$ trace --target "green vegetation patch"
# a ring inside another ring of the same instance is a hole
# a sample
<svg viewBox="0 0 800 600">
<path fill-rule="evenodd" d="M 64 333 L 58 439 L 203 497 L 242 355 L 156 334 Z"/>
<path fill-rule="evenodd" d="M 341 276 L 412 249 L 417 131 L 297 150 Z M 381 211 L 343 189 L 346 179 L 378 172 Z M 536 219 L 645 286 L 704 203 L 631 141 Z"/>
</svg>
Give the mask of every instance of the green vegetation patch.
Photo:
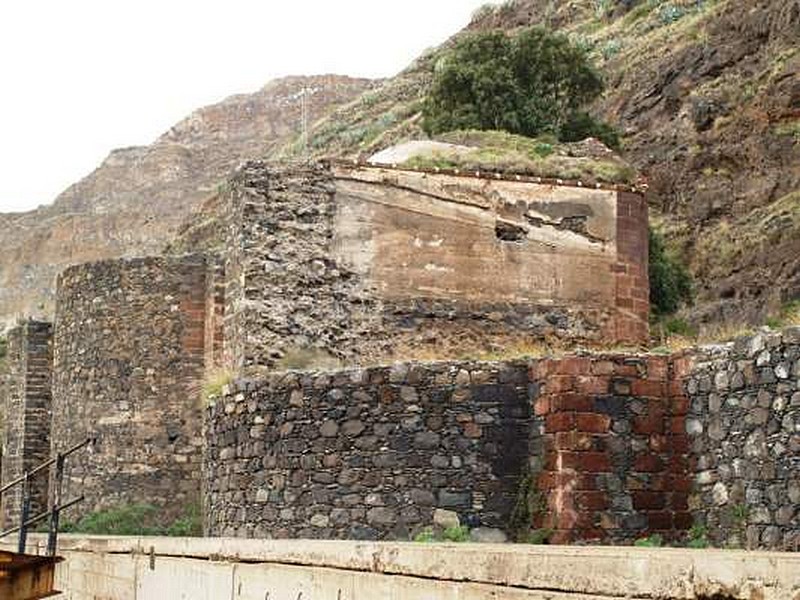
<svg viewBox="0 0 800 600">
<path fill-rule="evenodd" d="M 414 536 L 413 541 L 423 543 L 446 542 L 461 543 L 469 541 L 470 537 L 469 527 L 458 525 L 460 526 L 452 526 L 445 529 L 438 533 L 432 528 L 425 528 Z"/>
<path fill-rule="evenodd" d="M 667 249 L 663 236 L 651 228 L 649 234 L 649 274 L 651 311 L 656 316 L 670 315 L 675 312 L 684 304 L 690 301 L 692 297 L 692 281 L 688 269 L 675 254 Z M 682 326 L 677 320 L 672 320 L 676 328 Z"/>
<path fill-rule="evenodd" d="M 791 137 L 798 143 L 800 143 L 800 119 L 794 119 L 781 122 L 775 126 L 774 131 L 776 135 L 786 137 Z"/>
<path fill-rule="evenodd" d="M 430 168 L 478 170 L 514 173 L 557 179 L 581 181 L 588 184 L 603 182 L 619 184 L 631 184 L 636 178 L 636 171 L 615 154 L 600 144 L 577 143 L 573 144 L 558 142 L 552 135 L 544 135 L 537 138 L 531 138 L 499 131 L 466 130 L 450 132 L 436 136 L 436 140 L 474 149 L 437 150 L 416 155 L 401 165 L 408 168 Z"/>
<path fill-rule="evenodd" d="M 781 329 L 790 326 L 800 326 L 800 300 L 792 300 L 783 305 L 776 315 L 768 317 L 765 324 L 774 329 Z"/>
<path fill-rule="evenodd" d="M 639 547 L 662 547 L 664 542 L 663 537 L 659 534 L 654 534 L 647 537 L 638 539 L 634 542 L 634 546 Z"/>
<path fill-rule="evenodd" d="M 76 522 L 62 521 L 61 531 L 68 533 L 79 533 L 101 535 L 140 536 L 202 536 L 201 516 L 199 506 L 195 505 L 188 507 L 183 516 L 172 522 L 164 522 L 161 510 L 152 504 L 138 503 L 113 508 L 88 514 Z"/>
<path fill-rule="evenodd" d="M 568 36 L 537 26 L 523 29 L 511 35 L 499 30 L 482 31 L 464 35 L 437 61 L 430 90 L 424 102 L 422 128 L 431 135 L 463 129 L 500 130 L 530 137 L 551 134 L 564 141 L 576 141 L 591 137 L 598 137 L 611 147 L 619 146 L 619 137 L 611 126 L 596 120 L 582 109 L 599 97 L 604 89 L 604 80 L 592 63 L 584 47 L 573 43 Z"/>
</svg>

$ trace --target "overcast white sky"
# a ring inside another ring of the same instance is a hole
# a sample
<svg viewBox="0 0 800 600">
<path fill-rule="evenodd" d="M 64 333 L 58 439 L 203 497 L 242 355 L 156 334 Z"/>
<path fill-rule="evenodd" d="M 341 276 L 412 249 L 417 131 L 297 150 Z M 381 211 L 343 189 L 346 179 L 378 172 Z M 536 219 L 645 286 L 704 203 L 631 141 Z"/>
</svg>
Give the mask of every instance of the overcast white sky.
<svg viewBox="0 0 800 600">
<path fill-rule="evenodd" d="M 482 0 L 279 0 L 133 0 L 1 0 L 0 9 L 0 212 L 26 210 L 52 201 L 61 190 L 90 172 L 114 147 L 147 144 L 193 110 L 235 93 L 254 91 L 273 78 L 284 75 L 333 73 L 377 77 L 393 75 L 429 46 L 436 45 L 465 25 Z"/>
</svg>

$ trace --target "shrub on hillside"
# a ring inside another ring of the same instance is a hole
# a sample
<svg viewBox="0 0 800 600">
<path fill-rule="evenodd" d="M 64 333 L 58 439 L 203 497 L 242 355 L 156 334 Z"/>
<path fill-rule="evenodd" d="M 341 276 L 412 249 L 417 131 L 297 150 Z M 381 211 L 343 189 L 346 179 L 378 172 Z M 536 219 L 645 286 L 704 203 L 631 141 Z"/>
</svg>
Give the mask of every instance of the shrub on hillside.
<svg viewBox="0 0 800 600">
<path fill-rule="evenodd" d="M 436 65 L 432 87 L 423 107 L 423 127 L 431 135 L 456 130 L 500 130 L 532 137 L 547 133 L 575 141 L 591 135 L 601 135 L 615 145 L 618 141 L 609 126 L 596 121 L 582 109 L 602 93 L 604 86 L 602 78 L 589 59 L 585 50 L 574 44 L 564 35 L 554 33 L 542 27 L 530 27 L 512 37 L 499 30 L 474 33 L 463 38 Z"/>
<path fill-rule="evenodd" d="M 673 254 L 668 251 L 661 235 L 651 228 L 649 232 L 649 275 L 651 311 L 656 317 L 674 313 L 682 304 L 692 299 L 692 288 L 691 277 L 685 265 Z"/>
</svg>

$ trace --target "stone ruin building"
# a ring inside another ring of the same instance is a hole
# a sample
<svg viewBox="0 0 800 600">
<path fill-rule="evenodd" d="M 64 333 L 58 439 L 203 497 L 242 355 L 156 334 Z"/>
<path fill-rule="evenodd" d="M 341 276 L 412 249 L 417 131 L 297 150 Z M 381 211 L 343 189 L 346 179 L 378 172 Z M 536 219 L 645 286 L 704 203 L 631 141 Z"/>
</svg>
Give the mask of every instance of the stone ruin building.
<svg viewBox="0 0 800 600">
<path fill-rule="evenodd" d="M 473 527 L 548 529 L 554 541 L 629 541 L 653 532 L 677 537 L 699 519 L 725 539 L 737 536 L 757 545 L 780 547 L 797 540 L 800 448 L 800 331 L 760 335 L 714 352 L 663 356 L 611 351 L 613 347 L 642 347 L 648 342 L 647 206 L 635 189 L 509 175 L 401 169 L 384 165 L 332 163 L 279 164 L 254 161 L 244 165 L 229 179 L 212 232 L 220 251 L 105 261 L 70 267 L 59 276 L 54 324 L 25 321 L 10 335 L 3 479 L 84 438 L 93 440 L 87 455 L 69 466 L 68 482 L 87 496 L 81 512 L 140 502 L 158 505 L 165 515 L 179 517 L 191 504 L 200 503 L 208 536 L 406 539 L 433 523 L 436 511 L 448 510 Z M 542 359 L 480 361 L 466 357 L 544 343 L 609 350 Z M 758 518 L 741 526 L 727 510 L 738 503 L 751 503 Z M 2 509 L 6 521 L 18 515 L 19 499 L 9 496 Z M 45 504 L 47 481 L 41 481 L 34 502 Z M 209 380 L 224 382 L 209 399 Z"/>
</svg>

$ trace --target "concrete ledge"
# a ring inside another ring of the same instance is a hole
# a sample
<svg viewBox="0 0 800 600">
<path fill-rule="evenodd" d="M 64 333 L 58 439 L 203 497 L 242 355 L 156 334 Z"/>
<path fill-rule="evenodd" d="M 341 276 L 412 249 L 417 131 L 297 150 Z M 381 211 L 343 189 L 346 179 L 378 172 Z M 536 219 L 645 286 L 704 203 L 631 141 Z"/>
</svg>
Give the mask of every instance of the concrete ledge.
<svg viewBox="0 0 800 600">
<path fill-rule="evenodd" d="M 275 540 L 254 540 L 219 538 L 164 538 L 87 536 L 62 535 L 58 549 L 66 556 L 68 566 L 88 557 L 110 564 L 121 559 L 155 563 L 193 569 L 220 568 L 246 588 L 251 580 L 260 582 L 260 598 L 264 598 L 264 581 L 299 581 L 314 574 L 313 581 L 344 577 L 351 582 L 373 581 L 366 589 L 379 589 L 388 574 L 410 580 L 428 580 L 428 593 L 433 583 L 455 589 L 466 583 L 505 589 L 504 593 L 548 592 L 546 598 L 657 598 L 680 600 L 800 600 L 800 555 L 789 553 L 619 547 L 578 547 L 505 545 L 393 543 L 343 541 Z M 31 539 L 32 550 L 44 540 L 35 536 Z M 344 597 L 386 597 L 379 594 Z M 443 592 L 437 598 L 451 597 Z"/>
</svg>

